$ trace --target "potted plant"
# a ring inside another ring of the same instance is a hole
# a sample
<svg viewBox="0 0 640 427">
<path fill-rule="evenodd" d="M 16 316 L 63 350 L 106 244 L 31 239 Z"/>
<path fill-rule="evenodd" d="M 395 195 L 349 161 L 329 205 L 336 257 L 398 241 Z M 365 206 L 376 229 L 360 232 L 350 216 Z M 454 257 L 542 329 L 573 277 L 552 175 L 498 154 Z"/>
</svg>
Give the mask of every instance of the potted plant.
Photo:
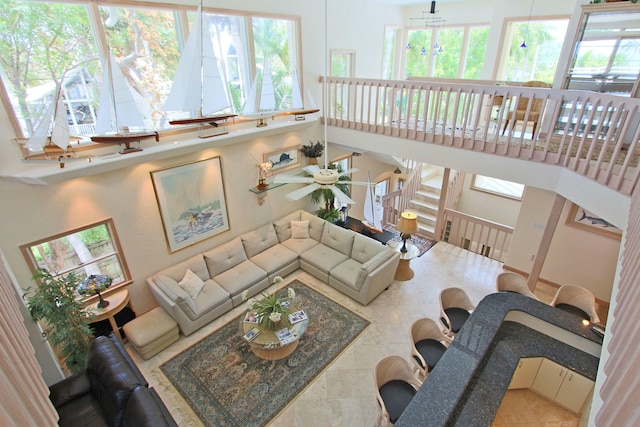
<svg viewBox="0 0 640 427">
<path fill-rule="evenodd" d="M 317 141 L 316 143 L 310 142 L 309 145 L 303 145 L 301 148 L 302 153 L 305 157 L 309 158 L 309 164 L 317 164 L 317 158 L 322 156 L 324 150 L 324 146 L 321 142 Z"/>
<path fill-rule="evenodd" d="M 334 223 L 340 219 L 340 211 L 335 206 L 335 196 L 331 189 L 325 188 L 315 190 L 311 194 L 311 199 L 314 204 L 320 203 L 322 201 L 324 203 L 324 207 L 316 211 L 316 215 L 321 218 Z M 348 196 L 350 196 L 350 191 L 348 182 L 352 179 L 347 175 L 340 175 L 336 184 L 334 184 L 336 187 Z M 343 173 L 342 166 L 333 163 L 328 165 L 328 169 L 337 169 L 339 173 Z"/>
<path fill-rule="evenodd" d="M 81 300 L 77 298 L 76 290 L 80 284 L 80 280 L 73 272 L 63 275 L 54 277 L 50 272 L 44 269 L 39 269 L 33 277 L 40 282 L 38 286 L 28 288 L 25 297 L 30 315 L 34 322 L 42 322 L 43 328 L 43 335 L 56 351 L 63 363 L 69 371 L 74 372 L 84 369 L 85 361 L 85 356 L 93 339 L 93 333 L 87 321 L 93 316 L 82 307 Z"/>
</svg>

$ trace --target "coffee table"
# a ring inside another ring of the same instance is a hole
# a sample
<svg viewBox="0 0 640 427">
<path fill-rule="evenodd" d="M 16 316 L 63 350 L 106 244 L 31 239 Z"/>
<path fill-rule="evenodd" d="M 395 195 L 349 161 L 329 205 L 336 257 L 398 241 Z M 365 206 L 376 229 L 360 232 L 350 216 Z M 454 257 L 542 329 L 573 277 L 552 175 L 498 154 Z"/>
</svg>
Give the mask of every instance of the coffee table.
<svg viewBox="0 0 640 427">
<path fill-rule="evenodd" d="M 260 330 L 260 334 L 248 343 L 253 353 L 258 357 L 265 360 L 279 360 L 287 357 L 292 354 L 297 347 L 300 339 L 306 330 L 309 322 L 308 318 L 297 323 L 291 324 L 288 319 L 283 318 L 279 329 L 286 328 L 293 334 L 295 340 L 283 346 L 276 335 L 275 331 L 266 328 L 259 324 L 245 322 L 243 317 L 240 330 L 243 335 L 256 326 Z M 300 309 L 292 305 L 290 311 L 292 314 Z"/>
</svg>

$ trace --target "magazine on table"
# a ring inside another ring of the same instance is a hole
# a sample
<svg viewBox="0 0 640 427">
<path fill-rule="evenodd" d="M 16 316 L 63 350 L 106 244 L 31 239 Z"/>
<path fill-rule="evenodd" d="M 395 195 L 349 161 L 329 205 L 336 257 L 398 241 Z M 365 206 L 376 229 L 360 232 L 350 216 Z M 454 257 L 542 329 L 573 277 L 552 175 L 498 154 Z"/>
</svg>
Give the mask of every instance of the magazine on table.
<svg viewBox="0 0 640 427">
<path fill-rule="evenodd" d="M 307 316 L 304 310 L 299 310 L 297 311 L 289 314 L 288 317 L 290 323 L 293 324 L 297 323 L 304 320 L 307 320 Z"/>
<path fill-rule="evenodd" d="M 244 317 L 243 321 L 249 323 L 258 324 L 259 322 L 258 317 L 257 319 L 256 313 L 252 312 L 247 312 Z"/>
<path fill-rule="evenodd" d="M 261 331 L 258 327 L 253 327 L 243 335 L 243 338 L 248 342 L 252 341 L 254 339 L 259 335 L 260 335 Z"/>
<path fill-rule="evenodd" d="M 276 337 L 279 339 L 281 345 L 285 345 L 295 341 L 295 337 L 288 328 L 284 328 L 275 332 Z"/>
</svg>

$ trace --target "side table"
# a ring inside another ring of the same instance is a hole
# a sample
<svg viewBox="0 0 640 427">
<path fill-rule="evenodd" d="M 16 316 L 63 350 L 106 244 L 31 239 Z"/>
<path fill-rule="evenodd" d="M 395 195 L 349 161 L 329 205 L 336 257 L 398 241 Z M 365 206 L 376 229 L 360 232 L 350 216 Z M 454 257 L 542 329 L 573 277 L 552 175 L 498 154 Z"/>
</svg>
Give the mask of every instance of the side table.
<svg viewBox="0 0 640 427">
<path fill-rule="evenodd" d="M 407 252 L 400 252 L 404 242 L 392 242 L 389 246 L 396 251 L 400 253 L 401 257 L 398 265 L 394 279 L 400 281 L 406 281 L 412 279 L 414 276 L 414 272 L 410 266 L 410 261 L 413 259 L 418 257 L 419 253 L 419 249 L 414 245 L 409 242 L 406 242 Z"/>
<path fill-rule="evenodd" d="M 108 319 L 113 330 L 118 339 L 122 342 L 123 338 L 114 317 L 118 313 L 129 304 L 129 295 L 127 289 L 123 289 L 109 294 L 103 297 L 105 300 L 109 301 L 109 305 L 104 308 L 97 307 L 98 301 L 95 302 L 86 306 L 86 310 L 95 315 L 91 319 L 87 319 L 91 322 L 97 322 L 103 320 Z"/>
</svg>

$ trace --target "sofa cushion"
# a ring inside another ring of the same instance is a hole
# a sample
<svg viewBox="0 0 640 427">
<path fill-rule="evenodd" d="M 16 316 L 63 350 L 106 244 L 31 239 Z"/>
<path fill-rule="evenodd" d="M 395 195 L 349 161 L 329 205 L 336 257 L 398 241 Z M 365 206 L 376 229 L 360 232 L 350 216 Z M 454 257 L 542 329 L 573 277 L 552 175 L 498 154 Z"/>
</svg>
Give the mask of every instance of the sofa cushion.
<svg viewBox="0 0 640 427">
<path fill-rule="evenodd" d="M 362 268 L 361 269 L 362 264 L 352 259 L 348 259 L 343 262 L 335 267 L 330 271 L 330 276 L 335 279 L 355 290 L 359 291 L 363 283 L 358 283 L 358 276 Z"/>
<path fill-rule="evenodd" d="M 90 394 L 86 394 L 66 404 L 56 408 L 59 418 L 57 425 L 61 427 L 78 427 L 76 426 L 106 427 L 110 426 L 104 415 L 99 402 Z"/>
<path fill-rule="evenodd" d="M 299 255 L 315 246 L 319 244 L 317 240 L 310 238 L 306 239 L 289 239 L 283 242 L 282 241 L 282 245 Z"/>
<path fill-rule="evenodd" d="M 291 238 L 291 220 L 300 220 L 300 211 L 296 211 L 281 218 L 274 222 L 273 226 L 276 232 L 279 242 L 282 243 L 287 240 Z"/>
<path fill-rule="evenodd" d="M 217 283 L 229 293 L 232 298 L 253 285 L 267 277 L 267 272 L 259 267 L 255 264 L 247 260 L 221 273 L 214 277 L 215 282 Z"/>
<path fill-rule="evenodd" d="M 327 224 L 324 229 L 320 242 L 324 245 L 329 247 L 344 254 L 347 258 L 351 256 L 352 249 L 355 233 L 350 230 L 344 229 L 335 225 Z"/>
<path fill-rule="evenodd" d="M 169 277 L 178 282 L 182 280 L 187 270 L 191 270 L 193 272 L 204 281 L 211 278 L 202 254 L 198 254 L 184 261 L 167 268 L 158 273 Z"/>
<path fill-rule="evenodd" d="M 190 297 L 190 298 L 195 299 L 199 295 L 201 291 L 204 286 L 204 281 L 189 269 L 188 269 L 184 277 L 178 284 Z"/>
<path fill-rule="evenodd" d="M 247 257 L 251 258 L 267 249 L 272 247 L 278 243 L 278 238 L 274 228 L 273 224 L 269 223 L 254 230 L 240 236 Z"/>
<path fill-rule="evenodd" d="M 183 311 L 188 312 L 187 308 L 191 310 L 194 314 L 196 311 L 196 306 L 194 301 L 185 290 L 180 287 L 177 281 L 170 277 L 163 274 L 158 274 L 154 277 L 154 281 L 160 290 L 170 299 L 180 307 Z"/>
<path fill-rule="evenodd" d="M 322 244 L 317 244 L 312 248 L 304 252 L 300 255 L 301 259 L 311 265 L 324 272 L 330 272 L 335 267 L 350 258 L 349 257 L 340 252 Z"/>
<path fill-rule="evenodd" d="M 130 427 L 151 426 L 155 427 L 176 426 L 176 424 L 169 412 L 153 388 L 137 387 L 132 393 L 127 403 L 123 420 L 122 427 Z"/>
<path fill-rule="evenodd" d="M 192 311 L 188 310 L 184 310 L 188 317 L 189 317 L 193 320 L 200 318 L 205 313 L 214 309 L 229 300 L 230 296 L 228 292 L 212 279 L 208 279 L 205 283 L 202 291 L 194 301 L 194 308 Z"/>
<path fill-rule="evenodd" d="M 377 241 L 359 234 L 355 234 L 354 239 L 353 245 L 352 247 L 351 258 L 360 263 L 365 263 L 379 253 L 385 251 L 385 247 Z"/>
<path fill-rule="evenodd" d="M 304 211 L 300 211 L 300 220 L 309 220 L 309 233 L 311 238 L 319 242 L 321 241 L 323 231 L 327 223 L 328 222 L 308 212 Z"/>
<path fill-rule="evenodd" d="M 292 263 L 298 258 L 298 254 L 285 246 L 280 244 L 277 244 L 253 257 L 249 260 L 268 273 L 269 275 L 277 271 L 281 268 Z"/>
<path fill-rule="evenodd" d="M 373 272 L 380 267 L 390 259 L 394 257 L 396 253 L 390 249 L 385 249 L 376 255 L 368 261 L 366 263 L 362 264 L 354 285 L 354 289 L 359 291 L 366 280 L 369 276 Z"/>
<path fill-rule="evenodd" d="M 212 278 L 221 285 L 222 285 L 215 277 L 222 273 L 231 269 L 248 260 L 241 239 L 238 237 L 218 247 L 203 254 L 211 278 Z"/>
<path fill-rule="evenodd" d="M 309 231 L 309 220 L 301 221 L 297 221 L 291 220 L 291 238 L 295 239 L 310 238 Z"/>
</svg>

